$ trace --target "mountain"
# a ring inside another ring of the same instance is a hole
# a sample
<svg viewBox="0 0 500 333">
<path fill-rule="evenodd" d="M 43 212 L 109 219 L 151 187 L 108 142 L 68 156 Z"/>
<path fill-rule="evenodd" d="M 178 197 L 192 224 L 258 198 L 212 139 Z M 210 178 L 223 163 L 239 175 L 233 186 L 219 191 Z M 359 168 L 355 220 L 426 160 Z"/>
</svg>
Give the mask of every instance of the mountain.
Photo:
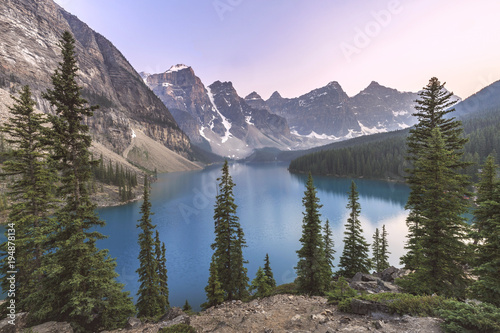
<svg viewBox="0 0 500 333">
<path fill-rule="evenodd" d="M 30 85 L 37 103 L 37 108 L 46 113 L 53 113 L 52 108 L 40 95 L 52 86 L 50 78 L 61 58 L 60 50 L 57 44 L 63 31 L 69 30 L 75 37 L 77 58 L 80 71 L 77 83 L 83 88 L 82 94 L 92 104 L 98 104 L 102 107 L 87 121 L 95 143 L 117 154 L 123 155 L 136 164 L 152 169 L 156 168 L 160 171 L 175 171 L 179 166 L 170 167 L 147 158 L 154 152 L 158 156 L 174 160 L 182 165 L 181 169 L 192 169 L 198 167 L 186 159 L 193 156 L 188 136 L 181 131 L 172 115 L 161 101 L 144 83 L 141 77 L 120 52 L 109 40 L 92 30 L 84 23 L 51 0 L 1 0 L 0 6 L 0 89 L 12 94 L 25 84 Z M 152 148 L 152 142 L 161 143 Z"/>
<path fill-rule="evenodd" d="M 141 75 L 144 81 L 169 109 L 181 128 L 190 138 L 193 143 L 217 154 L 234 158 L 240 158 L 249 155 L 255 148 L 268 147 L 278 147 L 284 149 L 295 143 L 290 132 L 287 121 L 282 117 L 271 113 L 265 109 L 255 108 L 248 104 L 246 100 L 240 97 L 231 82 L 223 82 L 217 81 L 206 87 L 196 75 L 191 67 L 179 64 L 172 67 L 163 73 L 151 74 L 142 72 Z"/>
<path fill-rule="evenodd" d="M 455 110 L 454 115 L 461 118 L 472 116 L 480 112 L 500 109 L 500 81 L 496 81 L 472 95 L 466 99 L 460 102 L 454 106 Z"/>
</svg>

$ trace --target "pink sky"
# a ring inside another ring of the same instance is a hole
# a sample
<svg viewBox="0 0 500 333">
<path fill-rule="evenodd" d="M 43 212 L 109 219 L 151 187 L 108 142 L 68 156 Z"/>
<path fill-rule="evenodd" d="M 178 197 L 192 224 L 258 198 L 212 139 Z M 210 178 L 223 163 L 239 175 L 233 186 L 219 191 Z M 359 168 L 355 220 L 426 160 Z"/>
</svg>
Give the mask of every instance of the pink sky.
<svg viewBox="0 0 500 333">
<path fill-rule="evenodd" d="M 216 80 L 231 81 L 242 97 L 256 90 L 265 100 L 277 89 L 284 97 L 295 97 L 337 80 L 350 97 L 363 89 L 372 81 L 403 91 L 419 91 L 433 75 L 447 82 L 447 88 L 464 99 L 487 85 L 500 79 L 500 1 L 494 0 L 389 0 L 322 1 L 318 0 L 148 0 L 144 1 L 124 0 L 55 0 L 62 6 L 114 43 L 137 70 L 154 73 L 166 71 L 171 65 L 181 63 L 190 65 L 207 86 Z"/>
</svg>

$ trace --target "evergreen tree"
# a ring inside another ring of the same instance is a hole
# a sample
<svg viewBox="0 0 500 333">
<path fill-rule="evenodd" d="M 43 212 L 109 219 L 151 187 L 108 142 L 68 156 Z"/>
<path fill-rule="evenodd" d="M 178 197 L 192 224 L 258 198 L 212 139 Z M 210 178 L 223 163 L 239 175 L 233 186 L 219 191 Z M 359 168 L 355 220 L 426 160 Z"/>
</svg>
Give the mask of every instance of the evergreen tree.
<svg viewBox="0 0 500 333">
<path fill-rule="evenodd" d="M 272 291 L 271 283 L 262 268 L 263 267 L 259 267 L 254 280 L 252 280 L 252 283 L 249 290 L 256 293 L 252 294 L 256 297 L 265 297 L 270 295 Z"/>
<path fill-rule="evenodd" d="M 457 162 L 455 152 L 446 148 L 446 143 L 441 134 L 440 128 L 436 127 L 431 131 L 431 137 L 427 141 L 425 152 L 420 154 L 420 159 L 413 164 L 418 173 L 414 173 L 414 177 L 419 177 L 418 181 L 425 189 L 425 196 L 419 198 L 419 205 L 420 227 L 418 243 L 420 247 L 420 255 L 419 264 L 413 273 L 401 280 L 400 285 L 406 290 L 413 293 L 430 294 L 435 293 L 450 297 L 463 297 L 468 281 L 465 275 L 463 265 L 466 248 L 464 241 L 467 224 L 462 216 L 467 210 L 463 196 L 466 191 L 464 186 L 465 182 L 465 176 L 457 174 L 453 167 Z"/>
<path fill-rule="evenodd" d="M 269 284 L 272 288 L 276 287 L 276 282 L 274 278 L 272 270 L 270 266 L 270 262 L 268 253 L 266 253 L 264 268 L 264 272 L 267 277 L 268 277 Z"/>
<path fill-rule="evenodd" d="M 13 106 L 9 107 L 12 116 L 0 129 L 2 133 L 7 133 L 10 138 L 5 140 L 14 147 L 11 151 L 3 151 L 8 158 L 3 167 L 3 175 L 13 176 L 7 194 L 12 203 L 7 222 L 6 237 L 7 241 L 1 245 L 2 250 L 6 256 L 2 261 L 2 270 L 3 276 L 10 276 L 7 271 L 19 271 L 16 275 L 17 288 L 16 293 L 16 312 L 28 312 L 34 310 L 28 300 L 28 296 L 40 288 L 43 277 L 44 256 L 53 249 L 46 237 L 55 231 L 55 221 L 49 216 L 55 207 L 54 189 L 57 176 L 53 169 L 49 167 L 48 152 L 50 147 L 47 140 L 50 132 L 44 125 L 48 122 L 44 114 L 34 112 L 35 103 L 31 96 L 31 92 L 28 86 L 24 86 L 18 98 L 12 96 L 15 102 Z M 10 281 L 5 278 L 2 281 L 2 287 L 5 293 L 10 289 Z M 16 246 L 14 253 L 8 245 L 11 239 Z M 2 196 L 2 205 L 7 206 L 6 197 Z"/>
<path fill-rule="evenodd" d="M 76 331 L 92 331 L 115 328 L 125 323 L 126 319 L 134 313 L 133 303 L 127 293 L 122 291 L 124 285 L 117 283 L 115 270 L 116 262 L 108 256 L 108 250 L 97 250 L 96 241 L 105 237 L 95 229 L 105 224 L 95 213 L 96 206 L 91 202 L 88 191 L 91 174 L 91 166 L 89 149 L 91 142 L 88 126 L 84 124 L 85 118 L 91 117 L 97 106 L 86 107 L 87 101 L 81 97 L 81 89 L 77 84 L 78 68 L 75 53 L 75 41 L 71 33 L 65 31 L 60 42 L 63 58 L 52 77 L 53 89 L 49 89 L 43 96 L 54 107 L 56 115 L 50 117 L 52 127 L 53 153 L 52 157 L 60 173 L 60 186 L 57 192 L 65 201 L 63 206 L 56 211 L 57 228 L 49 237 L 55 249 L 46 256 L 48 264 L 40 290 L 30 295 L 36 310 L 30 313 L 32 319 L 37 322 L 53 320 L 70 322 Z"/>
<path fill-rule="evenodd" d="M 387 232 L 384 225 L 383 225 L 381 234 L 377 227 L 373 237 L 372 250 L 373 257 L 372 261 L 373 267 L 376 272 L 381 272 L 389 267 L 388 256 L 389 252 L 388 251 L 387 236 Z"/>
<path fill-rule="evenodd" d="M 478 244 L 479 241 L 483 241 L 485 237 L 488 237 L 488 233 L 483 232 L 484 229 L 492 215 L 491 209 L 491 205 L 487 205 L 486 202 L 494 200 L 494 194 L 497 182 L 497 173 L 498 165 L 496 165 L 494 156 L 490 153 L 483 166 L 482 171 L 479 176 L 480 180 L 478 186 L 476 205 L 477 203 L 478 207 L 474 210 L 473 229 L 472 237 L 474 240 L 474 244 Z"/>
<path fill-rule="evenodd" d="M 182 310 L 185 312 L 191 312 L 192 310 L 192 308 L 187 299 L 186 298 L 185 304 L 183 306 Z"/>
<path fill-rule="evenodd" d="M 334 264 L 333 265 L 334 259 L 334 255 L 336 252 L 334 249 L 334 242 L 332 238 L 332 231 L 330 227 L 329 221 L 327 218 L 326 223 L 324 229 L 324 233 L 323 238 L 325 249 L 325 257 L 328 263 L 330 270 L 330 276 L 333 274 Z"/>
<path fill-rule="evenodd" d="M 368 273 L 371 265 L 368 255 L 369 249 L 369 245 L 362 234 L 361 222 L 359 221 L 359 217 L 361 209 L 359 202 L 358 203 L 359 197 L 357 190 L 356 185 L 352 180 L 349 194 L 349 201 L 347 207 L 350 211 L 349 217 L 345 226 L 346 228 L 344 240 L 344 247 L 339 266 L 340 267 L 339 274 L 343 276 L 350 277 L 354 276 L 357 272 Z"/>
<path fill-rule="evenodd" d="M 417 125 L 410 130 L 410 134 L 407 139 L 407 160 L 414 166 L 406 170 L 408 174 L 407 182 L 411 188 L 411 192 L 406 207 L 410 211 L 407 221 L 409 231 L 408 240 L 406 245 L 407 253 L 401 258 L 401 262 L 406 268 L 414 270 L 418 268 L 422 259 L 421 251 L 422 249 L 421 240 L 424 234 L 423 225 L 427 222 L 421 211 L 426 208 L 423 202 L 427 196 L 426 185 L 433 180 L 421 176 L 421 171 L 414 165 L 426 152 L 428 141 L 434 128 L 439 128 L 444 144 L 445 149 L 453 152 L 453 163 L 448 164 L 457 174 L 454 178 L 461 183 L 462 188 L 457 195 L 461 197 L 466 193 L 465 188 L 467 184 L 466 179 L 457 172 L 467 167 L 467 163 L 462 161 L 463 149 L 467 139 L 462 137 L 462 131 L 461 122 L 449 117 L 444 117 L 455 110 L 451 107 L 454 103 L 451 98 L 454 94 L 447 91 L 437 78 L 433 77 L 420 93 L 415 108 L 417 112 L 413 114 L 419 121 Z M 464 202 L 455 213 L 460 215 L 464 210 L 465 202 Z"/>
<path fill-rule="evenodd" d="M 390 252 L 388 250 L 388 244 L 387 235 L 388 235 L 384 224 L 382 228 L 382 233 L 380 241 L 380 258 L 381 260 L 379 269 L 382 271 L 389 267 L 390 267 L 390 265 L 388 260 Z"/>
<path fill-rule="evenodd" d="M 321 225 L 319 209 L 322 207 L 316 195 L 317 191 L 313 184 L 313 179 L 311 174 L 309 173 L 306 189 L 302 202 L 305 208 L 305 212 L 303 212 L 302 233 L 300 240 L 302 247 L 297 252 L 299 259 L 297 266 L 295 268 L 297 272 L 297 285 L 300 292 L 312 295 L 322 295 L 328 290 L 330 282 L 328 278 L 329 266 L 325 254 L 325 248 L 321 232 Z"/>
<path fill-rule="evenodd" d="M 474 222 L 475 240 L 478 240 L 477 244 L 476 267 L 473 272 L 479 277 L 473 284 L 472 289 L 475 296 L 480 300 L 500 306 L 500 199 L 500 183 L 497 178 L 496 173 L 498 167 L 495 163 L 493 156 L 489 156 L 483 167 L 478 188 L 478 197 L 476 202 L 479 206 L 474 212 Z"/>
<path fill-rule="evenodd" d="M 142 216 L 137 227 L 141 229 L 138 242 L 140 246 L 140 250 L 138 258 L 141 266 L 136 271 L 139 275 L 139 279 L 140 285 L 137 293 L 138 297 L 136 305 L 139 317 L 147 317 L 154 318 L 162 313 L 162 300 L 160 296 L 159 264 L 154 249 L 155 243 L 153 239 L 153 231 L 156 226 L 152 224 L 150 216 L 154 213 L 151 212 L 151 204 L 149 200 L 149 186 L 146 174 L 144 177 L 144 190 L 143 201 L 140 212 Z"/>
<path fill-rule="evenodd" d="M 372 257 L 373 268 L 374 268 L 376 272 L 381 272 L 380 268 L 381 258 L 380 259 L 381 240 L 379 230 L 377 227 L 376 230 L 373 236 L 372 251 L 373 259 Z"/>
<path fill-rule="evenodd" d="M 219 180 L 219 193 L 216 198 L 216 203 L 214 211 L 215 231 L 215 242 L 211 245 L 214 252 L 215 265 L 218 279 L 224 292 L 224 300 L 242 299 L 248 295 L 247 289 L 248 285 L 247 269 L 244 266 L 245 261 L 242 253 L 242 248 L 246 246 L 243 231 L 240 226 L 236 212 L 237 206 L 234 201 L 233 188 L 235 186 L 229 173 L 228 164 L 226 160 L 222 169 L 222 176 L 216 180 Z"/>
<path fill-rule="evenodd" d="M 214 254 L 211 261 L 210 266 L 209 276 L 208 283 L 205 289 L 207 297 L 207 301 L 200 306 L 204 309 L 207 309 L 213 306 L 220 304 L 224 301 L 224 291 L 219 280 L 217 271 L 215 254 Z"/>
<path fill-rule="evenodd" d="M 160 295 L 159 293 L 160 305 L 161 313 L 165 313 L 170 307 L 168 297 L 169 297 L 168 284 L 167 282 L 168 280 L 166 265 L 166 250 L 164 242 L 160 242 L 159 233 L 156 229 L 155 240 L 155 253 L 157 265 L 157 272 L 159 280 L 159 287 Z"/>
</svg>

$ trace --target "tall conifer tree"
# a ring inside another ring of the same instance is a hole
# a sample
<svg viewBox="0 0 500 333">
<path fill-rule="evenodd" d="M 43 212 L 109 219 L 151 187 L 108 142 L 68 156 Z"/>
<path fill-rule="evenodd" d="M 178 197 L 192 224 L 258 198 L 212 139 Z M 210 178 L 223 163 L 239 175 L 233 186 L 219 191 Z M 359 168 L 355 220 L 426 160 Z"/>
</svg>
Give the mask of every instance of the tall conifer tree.
<svg viewBox="0 0 500 333">
<path fill-rule="evenodd" d="M 222 176 L 216 180 L 220 181 L 218 191 L 214 212 L 215 232 L 215 241 L 211 246 L 214 251 L 214 264 L 217 271 L 217 277 L 224 292 L 224 300 L 242 299 L 248 295 L 247 289 L 248 285 L 247 269 L 243 266 L 246 262 L 243 257 L 242 248 L 246 246 L 243 231 L 239 223 L 239 219 L 236 213 L 237 206 L 234 201 L 233 187 L 235 186 L 229 173 L 229 169 L 227 159 L 222 168 Z"/>
<path fill-rule="evenodd" d="M 297 252 L 299 259 L 296 267 L 298 288 L 300 292 L 312 295 L 321 295 L 328 291 L 330 281 L 328 278 L 329 266 L 325 254 L 325 247 L 321 232 L 322 231 L 319 210 L 322 206 L 319 202 L 319 198 L 317 198 L 317 191 L 313 183 L 313 179 L 311 173 L 309 174 L 302 202 L 305 209 L 303 213 L 302 232 L 302 236 L 300 239 L 302 246 Z"/>
<path fill-rule="evenodd" d="M 53 320 L 70 322 L 76 331 L 92 331 L 115 328 L 124 324 L 127 318 L 134 313 L 133 303 L 127 293 L 122 292 L 123 285 L 116 282 L 116 262 L 108 256 L 108 251 L 96 249 L 96 241 L 105 237 L 95 229 L 104 225 L 95 212 L 96 205 L 91 202 L 88 189 L 91 178 L 91 166 L 89 149 L 91 142 L 88 126 L 83 123 L 87 117 L 91 117 L 97 106 L 86 106 L 87 101 L 81 97 L 81 89 L 77 84 L 78 68 L 75 53 L 75 41 L 71 33 L 65 31 L 62 36 L 60 43 L 63 58 L 52 77 L 53 89 L 49 89 L 43 96 L 54 108 L 56 115 L 50 117 L 52 125 L 53 157 L 61 176 L 58 193 L 64 200 L 64 205 L 56 211 L 57 230 L 49 236 L 55 250 L 46 256 L 51 269 L 44 269 L 43 292 L 31 294 L 36 310 L 30 314 L 34 321 L 42 321 Z"/>
<path fill-rule="evenodd" d="M 147 179 L 147 175 L 144 175 L 144 188 L 143 201 L 140 212 L 141 218 L 137 227 L 141 229 L 138 242 L 140 247 L 140 250 L 138 258 L 141 266 L 137 269 L 140 285 L 137 293 L 138 297 L 136 305 L 139 317 L 147 317 L 154 318 L 162 313 L 162 301 L 160 295 L 160 282 L 158 274 L 159 270 L 159 263 L 154 251 L 155 243 L 153 236 L 153 231 L 156 227 L 152 222 L 150 216 L 154 214 L 151 211 L 151 204 L 149 200 L 149 184 Z"/>
<path fill-rule="evenodd" d="M 453 152 L 454 163 L 450 163 L 450 167 L 457 173 L 456 181 L 462 182 L 461 187 L 466 187 L 468 183 L 464 178 L 459 176 L 458 172 L 469 164 L 462 161 L 463 148 L 468 139 L 463 138 L 461 123 L 454 118 L 445 116 L 455 110 L 451 107 L 455 103 L 452 99 L 453 94 L 445 89 L 445 83 L 441 84 L 437 78 L 433 77 L 420 93 L 415 106 L 416 111 L 413 115 L 417 117 L 419 121 L 415 127 L 410 130 L 410 134 L 407 139 L 407 159 L 413 166 L 406 170 L 408 174 L 407 182 L 411 188 L 410 195 L 406 207 L 410 211 L 407 220 L 409 230 L 408 239 L 406 246 L 407 252 L 401 259 L 401 263 L 408 269 L 416 269 L 420 264 L 422 258 L 421 253 L 422 246 L 420 240 L 424 231 L 422 227 L 426 220 L 421 211 L 424 207 L 423 202 L 426 196 L 426 184 L 432 180 L 421 177 L 420 170 L 413 165 L 421 159 L 427 148 L 428 141 L 434 128 L 439 128 L 441 136 L 444 141 L 444 148 Z M 461 214 L 465 206 L 465 202 L 456 214 Z M 459 196 L 465 195 L 465 190 L 461 190 Z"/>
<path fill-rule="evenodd" d="M 463 266 L 466 247 L 463 241 L 466 235 L 466 225 L 463 215 L 466 211 L 465 201 L 463 197 L 466 192 L 464 185 L 466 177 L 456 173 L 453 167 L 457 162 L 455 152 L 446 148 L 446 143 L 441 134 L 440 128 L 436 127 L 431 132 L 431 136 L 427 141 L 426 149 L 419 160 L 414 163 L 415 169 L 419 171 L 416 175 L 421 179 L 421 184 L 425 186 L 425 196 L 419 199 L 419 214 L 422 218 L 420 222 L 419 242 L 421 257 L 415 271 L 400 281 L 400 285 L 406 290 L 413 293 L 431 294 L 435 293 L 450 297 L 463 297 L 468 281 L 465 275 Z"/>
<path fill-rule="evenodd" d="M 334 259 L 334 255 L 336 252 L 334 249 L 334 242 L 332 236 L 332 231 L 330 227 L 329 221 L 327 218 L 324 228 L 324 232 L 323 236 L 325 249 L 325 257 L 328 263 L 330 269 L 329 270 L 330 277 L 333 273 L 334 267 L 335 267 L 333 263 L 335 258 Z"/>
<path fill-rule="evenodd" d="M 200 306 L 204 309 L 207 309 L 213 306 L 220 304 L 224 301 L 225 294 L 219 279 L 216 264 L 216 259 L 214 254 L 211 261 L 210 266 L 208 283 L 205 289 L 207 297 L 207 301 Z"/>
<path fill-rule="evenodd" d="M 359 217 L 361 210 L 359 202 L 359 195 L 357 191 L 356 184 L 352 181 L 349 193 L 349 201 L 347 207 L 350 211 L 349 217 L 345 225 L 346 229 L 344 233 L 344 248 L 340 260 L 339 268 L 340 266 L 339 274 L 346 277 L 353 277 L 357 272 L 368 273 L 371 267 L 371 263 L 368 256 L 369 249 L 369 245 L 362 234 L 361 222 L 360 222 Z"/>
<path fill-rule="evenodd" d="M 4 276 L 8 276 L 7 271 L 17 271 L 16 280 L 18 287 L 16 293 L 16 308 L 18 312 L 24 311 L 28 312 L 34 310 L 30 307 L 29 296 L 37 290 L 42 287 L 44 255 L 53 249 L 46 237 L 55 231 L 55 220 L 49 217 L 55 207 L 54 193 L 57 176 L 54 170 L 49 165 L 48 152 L 50 148 L 48 139 L 50 130 L 44 126 L 48 121 L 45 115 L 34 111 L 35 102 L 31 96 L 31 92 L 28 86 L 23 86 L 19 98 L 12 96 L 15 102 L 10 109 L 12 116 L 0 129 L 4 133 L 8 134 L 10 138 L 5 141 L 12 145 L 13 149 L 6 153 L 7 160 L 3 166 L 3 174 L 11 176 L 12 180 L 9 185 L 8 196 L 12 203 L 7 223 L 6 235 L 8 240 L 14 238 L 13 244 L 17 245 L 14 253 L 8 250 L 8 242 L 2 243 L 2 249 L 6 255 L 10 252 L 15 255 L 8 255 L 2 260 L 2 271 Z M 10 290 L 10 281 L 5 278 L 2 281 L 3 291 Z"/>
<path fill-rule="evenodd" d="M 267 252 L 265 257 L 264 272 L 267 277 L 268 277 L 270 286 L 273 288 L 276 287 L 276 283 L 270 264 L 269 256 Z"/>
<path fill-rule="evenodd" d="M 477 252 L 476 256 L 474 273 L 478 276 L 472 287 L 473 294 L 480 300 L 500 306 L 500 198 L 500 183 L 497 177 L 497 173 L 498 165 L 495 164 L 494 158 L 491 154 L 487 159 L 482 169 L 478 186 L 478 197 L 476 202 L 478 206 L 474 212 L 474 237 L 476 241 Z"/>
<path fill-rule="evenodd" d="M 155 239 L 155 253 L 157 265 L 157 271 L 159 282 L 159 293 L 160 305 L 161 313 L 165 313 L 170 307 L 169 302 L 168 280 L 166 264 L 166 252 L 165 243 L 161 242 L 160 239 L 158 230 L 156 230 Z"/>
</svg>

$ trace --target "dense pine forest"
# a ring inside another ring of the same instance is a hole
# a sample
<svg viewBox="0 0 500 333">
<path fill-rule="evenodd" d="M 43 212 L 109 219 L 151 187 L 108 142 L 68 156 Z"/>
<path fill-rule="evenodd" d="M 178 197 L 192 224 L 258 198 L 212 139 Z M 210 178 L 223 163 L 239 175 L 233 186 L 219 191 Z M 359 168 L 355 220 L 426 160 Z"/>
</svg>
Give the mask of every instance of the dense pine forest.
<svg viewBox="0 0 500 333">
<path fill-rule="evenodd" d="M 313 174 L 386 179 L 404 180 L 408 164 L 405 159 L 406 153 L 406 139 L 409 132 L 405 130 L 391 135 L 385 139 L 379 135 L 371 141 L 341 148 L 320 151 L 299 157 L 290 162 L 289 170 L 293 172 L 312 172 Z M 470 139 L 464 146 L 465 151 L 464 160 L 474 163 L 463 171 L 476 182 L 478 165 L 484 162 L 490 153 L 496 154 L 496 147 L 500 147 L 500 109 L 491 109 L 468 117 L 462 121 L 465 136 Z M 368 136 L 365 140 L 369 140 Z"/>
</svg>

